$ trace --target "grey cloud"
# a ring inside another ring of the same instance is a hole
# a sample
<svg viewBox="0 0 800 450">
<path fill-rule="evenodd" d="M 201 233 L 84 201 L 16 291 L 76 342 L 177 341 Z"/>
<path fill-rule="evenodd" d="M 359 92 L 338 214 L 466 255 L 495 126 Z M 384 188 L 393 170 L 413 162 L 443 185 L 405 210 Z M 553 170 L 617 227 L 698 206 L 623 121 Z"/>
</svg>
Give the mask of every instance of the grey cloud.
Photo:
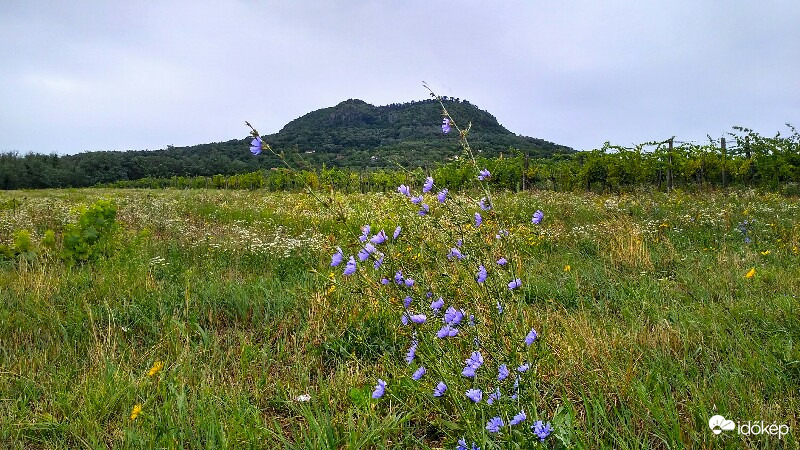
<svg viewBox="0 0 800 450">
<path fill-rule="evenodd" d="M 718 135 L 740 124 L 770 135 L 800 117 L 800 5 L 795 1 L 756 3 L 742 0 L 720 3 L 688 1 L 648 2 L 628 0 L 601 3 L 582 0 L 569 2 L 487 1 L 442 2 L 410 1 L 179 2 L 4 2 L 0 13 L 0 151 L 74 152 L 88 150 L 159 148 L 244 137 L 243 120 L 251 120 L 263 132 L 275 132 L 287 122 L 307 112 L 353 97 L 378 105 L 424 98 L 423 79 L 442 94 L 465 98 L 491 112 L 510 130 L 583 149 L 599 147 L 606 140 L 625 145 L 677 134 L 682 140 L 704 139 L 707 133 Z"/>
</svg>

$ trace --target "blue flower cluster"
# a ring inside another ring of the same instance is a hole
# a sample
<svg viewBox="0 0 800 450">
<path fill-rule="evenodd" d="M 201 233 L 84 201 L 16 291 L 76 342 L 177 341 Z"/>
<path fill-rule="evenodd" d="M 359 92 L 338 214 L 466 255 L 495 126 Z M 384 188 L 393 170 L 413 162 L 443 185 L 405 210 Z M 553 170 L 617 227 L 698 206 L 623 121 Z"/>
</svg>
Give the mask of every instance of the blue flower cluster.
<svg viewBox="0 0 800 450">
<path fill-rule="evenodd" d="M 755 223 L 755 219 L 751 219 L 749 220 L 745 220 L 737 225 L 737 230 L 742 234 L 743 238 L 745 244 L 751 244 L 752 240 L 749 234 L 749 227 Z"/>
<path fill-rule="evenodd" d="M 465 281 L 459 274 L 472 273 L 478 295 L 495 300 L 497 313 L 485 319 L 474 315 L 488 311 L 477 303 L 473 314 L 459 304 L 460 291 L 446 289 L 432 281 L 429 272 L 418 273 L 420 284 L 410 275 L 420 269 L 417 265 L 396 265 L 385 258 L 396 253 L 391 247 L 400 236 L 403 229 L 398 225 L 391 237 L 382 229 L 373 234 L 369 224 L 361 228 L 359 248 L 354 255 L 346 255 L 339 246 L 331 257 L 331 268 L 344 263 L 343 276 L 350 276 L 358 272 L 358 265 L 371 259 L 387 298 L 402 299 L 402 311 L 400 315 L 401 333 L 411 333 L 411 341 L 403 358 L 410 370 L 403 376 L 411 379 L 434 401 L 454 404 L 465 403 L 485 417 L 490 417 L 483 428 L 494 439 L 504 440 L 512 439 L 511 427 L 526 431 L 542 441 L 553 431 L 550 425 L 539 420 L 524 428 L 529 418 L 520 403 L 527 384 L 526 375 L 531 369 L 529 348 L 540 338 L 535 328 L 513 341 L 518 344 L 482 346 L 482 342 L 508 342 L 508 335 L 498 330 L 507 314 L 506 307 L 514 304 L 510 300 L 522 286 L 522 280 L 514 276 L 514 259 L 501 255 L 510 249 L 504 243 L 511 234 L 505 229 L 488 230 L 480 211 L 468 211 L 474 218 L 475 245 L 465 245 L 472 235 L 462 233 L 448 248 L 444 270 L 452 271 L 451 279 Z M 426 196 L 435 196 L 442 209 L 452 211 L 450 202 L 458 202 L 459 198 L 449 199 L 447 189 L 437 189 L 434 178 L 428 176 L 422 186 L 422 193 L 414 195 L 410 186 L 400 185 L 396 191 L 416 207 L 418 216 L 430 216 L 426 220 L 439 220 L 440 214 L 426 203 Z M 452 367 L 446 347 L 461 353 L 466 347 L 471 347 L 459 368 Z M 378 379 L 371 397 L 379 400 L 392 390 L 386 381 Z M 479 210 L 494 216 L 494 206 L 488 194 L 477 203 Z M 457 449 L 479 449 L 475 441 L 468 446 L 466 438 L 458 441 Z M 488 181 L 492 174 L 484 168 L 478 172 L 477 180 Z M 532 224 L 541 224 L 545 214 L 540 210 L 533 215 Z M 398 399 L 405 398 L 400 392 L 404 389 L 401 382 L 398 386 Z M 367 269 L 361 273 L 368 280 L 373 273 Z M 416 299 L 422 291 L 427 299 L 424 303 Z M 495 250 L 481 251 L 484 242 Z M 456 295 L 456 300 L 444 300 L 452 295 Z M 495 220 L 488 223 L 495 229 Z M 487 239 L 494 234 L 495 240 Z"/>
</svg>

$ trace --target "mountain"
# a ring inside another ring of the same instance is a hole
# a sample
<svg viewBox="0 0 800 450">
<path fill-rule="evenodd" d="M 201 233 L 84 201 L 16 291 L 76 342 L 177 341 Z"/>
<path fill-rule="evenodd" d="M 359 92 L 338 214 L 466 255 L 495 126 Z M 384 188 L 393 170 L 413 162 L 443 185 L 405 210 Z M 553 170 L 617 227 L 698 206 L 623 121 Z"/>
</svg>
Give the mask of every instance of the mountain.
<svg viewBox="0 0 800 450">
<path fill-rule="evenodd" d="M 350 99 L 331 107 L 313 111 L 286 124 L 278 133 L 262 136 L 276 152 L 282 152 L 292 165 L 299 168 L 329 166 L 360 168 L 397 167 L 430 167 L 462 154 L 456 130 L 444 135 L 441 129 L 441 106 L 433 99 L 407 103 L 375 106 L 358 99 Z M 283 166 L 282 162 L 267 151 L 256 157 L 249 153 L 249 137 L 221 142 L 157 150 L 90 152 L 64 156 L 0 154 L 0 189 L 90 186 L 99 183 L 146 178 L 168 178 L 174 176 L 203 176 L 243 173 Z M 461 128 L 473 123 L 468 138 L 475 153 L 488 157 L 509 153 L 514 149 L 527 153 L 534 157 L 543 157 L 558 153 L 572 153 L 573 149 L 539 139 L 515 135 L 500 124 L 495 117 L 465 100 L 447 98 L 443 103 Z"/>
<path fill-rule="evenodd" d="M 374 106 L 358 99 L 350 99 L 335 106 L 314 111 L 290 122 L 277 133 L 264 138 L 275 148 L 309 155 L 307 159 L 320 163 L 355 167 L 374 166 L 428 166 L 460 154 L 457 132 L 445 134 L 441 131 L 441 106 L 434 100 L 416 101 L 408 103 Z M 573 152 L 570 148 L 539 139 L 515 135 L 500 124 L 494 116 L 466 101 L 447 98 L 444 103 L 450 114 L 462 128 L 471 122 L 472 126 L 468 138 L 474 150 L 486 156 L 495 156 L 512 148 L 542 157 L 557 153 Z"/>
</svg>

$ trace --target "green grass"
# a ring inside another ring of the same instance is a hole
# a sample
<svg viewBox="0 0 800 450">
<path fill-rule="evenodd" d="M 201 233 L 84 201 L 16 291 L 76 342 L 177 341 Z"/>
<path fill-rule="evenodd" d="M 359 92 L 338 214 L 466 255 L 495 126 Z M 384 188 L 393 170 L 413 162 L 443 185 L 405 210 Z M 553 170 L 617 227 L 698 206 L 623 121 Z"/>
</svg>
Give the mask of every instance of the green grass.
<svg viewBox="0 0 800 450">
<path fill-rule="evenodd" d="M 351 253 L 358 227 L 366 222 L 390 232 L 398 222 L 418 246 L 396 249 L 408 264 L 436 264 L 432 256 L 442 249 L 437 230 L 402 222 L 415 215 L 397 195 L 373 194 L 339 196 L 348 223 L 341 223 L 312 198 L 302 194 L 225 191 L 88 190 L 0 192 L 0 204 L 15 204 L 0 211 L 0 244 L 12 244 L 14 231 L 28 229 L 35 244 L 52 228 L 58 237 L 66 224 L 76 221 L 75 207 L 103 199 L 116 200 L 121 228 L 111 255 L 71 267 L 42 246 L 33 260 L 0 260 L 0 448 L 453 448 L 459 431 L 456 415 L 396 398 L 378 402 L 368 398 L 376 379 L 396 373 L 408 342 L 396 326 L 400 314 L 336 272 L 336 290 L 330 293 L 329 256 L 338 245 Z M 565 421 L 564 432 L 546 445 L 585 448 L 798 448 L 800 405 L 800 212 L 797 199 L 742 191 L 733 193 L 601 195 L 542 192 L 497 195 L 496 210 L 510 227 L 524 289 L 522 316 L 541 333 L 535 364 L 535 394 L 526 411 Z M 791 432 L 781 440 L 768 436 L 712 435 L 707 420 L 716 413 L 735 420 L 788 424 Z M 755 219 L 747 245 L 735 227 L 744 219 Z M 529 224 L 534 210 L 545 210 L 541 233 Z M 156 360 L 166 364 L 154 377 L 146 374 Z M 478 295 L 467 285 L 451 288 L 465 296 Z M 131 409 L 141 403 L 142 413 L 132 421 Z M 294 399 L 307 392 L 313 398 L 307 404 Z M 757 275 L 749 279 L 744 276 L 754 266 Z"/>
</svg>

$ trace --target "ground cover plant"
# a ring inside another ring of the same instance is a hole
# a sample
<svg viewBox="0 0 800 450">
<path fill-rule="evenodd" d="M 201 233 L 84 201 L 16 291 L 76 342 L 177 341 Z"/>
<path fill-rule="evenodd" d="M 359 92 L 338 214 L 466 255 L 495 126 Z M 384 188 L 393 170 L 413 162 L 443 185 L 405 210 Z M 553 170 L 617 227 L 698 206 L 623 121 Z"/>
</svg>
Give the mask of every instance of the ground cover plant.
<svg viewBox="0 0 800 450">
<path fill-rule="evenodd" d="M 386 379 L 391 367 L 404 366 L 410 338 L 401 331 L 397 304 L 384 306 L 352 290 L 356 284 L 328 265 L 337 245 L 352 240 L 360 224 L 392 231 L 405 215 L 417 215 L 406 197 L 396 193 L 337 195 L 351 223 L 337 222 L 315 199 L 302 194 L 252 192 L 111 190 L 3 192 L 0 231 L 3 243 L 13 248 L 15 232 L 28 231 L 30 254 L 0 261 L 1 315 L 0 437 L 5 447 L 252 447 L 454 447 L 463 430 L 429 422 L 427 406 L 409 409 L 387 397 L 378 401 L 370 398 L 378 378 Z M 526 323 L 538 332 L 533 378 L 541 401 L 525 409 L 549 421 L 563 417 L 563 437 L 577 447 L 768 446 L 768 436 L 712 435 L 706 422 L 713 415 L 789 424 L 792 432 L 776 446 L 796 447 L 799 372 L 797 298 L 800 293 L 798 205 L 793 199 L 750 191 L 696 194 L 603 195 L 544 192 L 495 195 L 492 199 L 498 219 L 514 225 Z M 116 250 L 95 260 L 69 265 L 45 244 L 47 230 L 54 230 L 56 242 L 79 217 L 76 207 L 104 199 L 113 200 L 117 209 Z M 409 245 L 396 247 L 397 259 L 412 264 L 427 244 L 427 227 L 404 229 Z M 540 225 L 529 223 L 537 209 L 548 212 Z M 544 445 L 562 445 L 552 435 Z"/>
</svg>

